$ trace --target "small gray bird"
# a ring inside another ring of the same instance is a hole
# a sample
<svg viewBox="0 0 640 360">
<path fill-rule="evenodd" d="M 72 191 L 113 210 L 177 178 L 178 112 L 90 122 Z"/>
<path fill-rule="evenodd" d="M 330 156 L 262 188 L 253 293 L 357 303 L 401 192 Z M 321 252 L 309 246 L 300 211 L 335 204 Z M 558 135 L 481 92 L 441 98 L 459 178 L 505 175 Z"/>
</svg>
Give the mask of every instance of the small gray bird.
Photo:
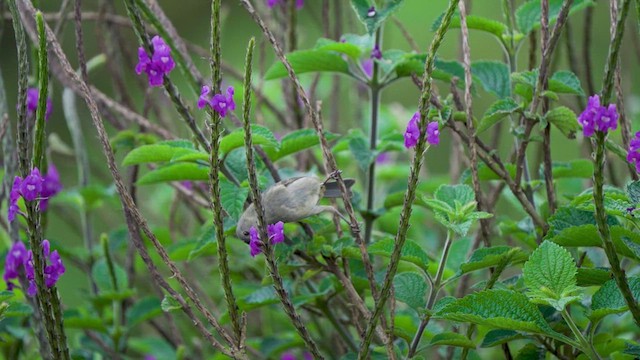
<svg viewBox="0 0 640 360">
<path fill-rule="evenodd" d="M 336 198 L 342 196 L 337 182 L 330 177 L 323 181 L 315 177 L 308 176 L 306 177 L 295 177 L 278 182 L 268 189 L 262 195 L 262 205 L 265 210 L 265 220 L 267 224 L 273 224 L 281 221 L 285 223 L 299 221 L 307 217 L 324 212 L 332 212 L 345 219 L 333 206 L 317 205 L 321 198 Z M 251 204 L 244 212 L 237 223 L 236 236 L 248 244 L 250 240 L 250 230 L 252 226 L 258 227 L 258 220 L 254 204 Z M 352 179 L 344 179 L 345 185 L 349 188 L 356 182 Z"/>
</svg>

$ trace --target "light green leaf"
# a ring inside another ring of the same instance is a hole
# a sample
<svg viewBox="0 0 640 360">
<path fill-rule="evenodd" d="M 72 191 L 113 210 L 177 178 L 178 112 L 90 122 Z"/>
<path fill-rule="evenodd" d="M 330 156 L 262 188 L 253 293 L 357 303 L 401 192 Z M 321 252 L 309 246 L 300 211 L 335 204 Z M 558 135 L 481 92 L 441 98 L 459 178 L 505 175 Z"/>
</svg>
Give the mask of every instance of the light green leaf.
<svg viewBox="0 0 640 360">
<path fill-rule="evenodd" d="M 330 51 L 334 51 L 338 53 L 344 54 L 355 60 L 359 59 L 362 55 L 362 51 L 360 47 L 356 45 L 349 42 L 338 42 L 330 39 L 324 38 L 318 39 L 314 48 L 316 50 Z"/>
<path fill-rule="evenodd" d="M 525 3 L 516 10 L 516 23 L 521 32 L 526 35 L 533 30 L 540 28 L 541 11 L 540 0 L 533 0 Z M 563 1 L 561 0 L 549 0 L 549 24 L 552 25 L 557 20 Z M 574 0 L 568 13 L 571 14 L 594 4 L 592 0 Z"/>
<path fill-rule="evenodd" d="M 584 96 L 585 94 L 581 86 L 579 78 L 571 71 L 562 70 L 555 73 L 553 75 L 549 80 L 548 88 L 552 91 L 558 93 L 565 93 L 577 95 Z"/>
<path fill-rule="evenodd" d="M 428 287 L 426 281 L 422 275 L 412 272 L 403 272 L 395 276 L 393 282 L 394 292 L 396 299 L 407 304 L 414 309 L 419 311 L 424 309 L 426 303 L 427 289 Z"/>
<path fill-rule="evenodd" d="M 123 160 L 123 165 L 128 166 L 145 163 L 164 162 L 171 161 L 172 158 L 188 154 L 199 153 L 193 147 L 191 142 L 184 140 L 175 140 L 173 141 L 167 141 L 154 144 L 140 146 L 127 154 Z"/>
<path fill-rule="evenodd" d="M 149 296 L 135 302 L 131 308 L 129 308 L 126 314 L 127 324 L 130 328 L 155 317 L 162 314 L 161 301 L 157 297 L 153 296 Z"/>
<path fill-rule="evenodd" d="M 284 136 L 281 140 L 280 149 L 272 148 L 265 148 L 264 150 L 272 161 L 276 161 L 282 158 L 300 151 L 311 148 L 319 144 L 319 139 L 314 129 L 301 129 L 292 132 Z M 324 134 L 328 141 L 335 139 L 337 135 L 326 131 Z"/>
<path fill-rule="evenodd" d="M 504 98 L 506 99 L 501 99 L 492 104 L 490 107 L 485 113 L 479 124 L 477 129 L 477 133 L 479 134 L 487 130 L 508 116 L 514 113 L 520 109 L 520 106 L 511 98 Z"/>
<path fill-rule="evenodd" d="M 147 185 L 173 181 L 207 181 L 209 178 L 209 168 L 210 167 L 194 163 L 182 162 L 172 163 L 163 165 L 145 174 L 137 181 L 136 185 Z"/>
<path fill-rule="evenodd" d="M 312 49 L 314 50 L 302 50 L 293 52 L 286 55 L 287 59 L 291 65 L 296 75 L 312 72 L 334 72 L 348 74 L 350 73 L 348 64 L 341 56 L 333 51 Z M 288 75 L 285 67 L 281 62 L 277 62 L 268 69 L 265 74 L 265 80 L 272 80 L 287 77 Z"/>
<path fill-rule="evenodd" d="M 401 260 L 412 263 L 425 270 L 429 269 L 428 268 L 429 259 L 425 251 L 417 244 L 411 240 L 407 240 L 404 245 L 401 251 Z M 368 253 L 372 255 L 377 255 L 385 257 L 390 257 L 393 251 L 395 243 L 394 238 L 388 237 L 371 244 L 368 248 Z"/>
<path fill-rule="evenodd" d="M 264 147 L 273 147 L 277 149 L 279 147 L 279 143 L 273 134 L 268 128 L 258 125 L 251 125 L 252 141 L 254 145 L 260 145 Z M 222 156 L 237 148 L 244 146 L 244 129 L 237 129 L 224 137 L 220 140 L 220 152 Z"/>
<path fill-rule="evenodd" d="M 578 290 L 576 282 L 577 271 L 577 267 L 573 258 L 569 252 L 561 246 L 549 241 L 544 241 L 532 254 L 529 259 L 525 264 L 523 270 L 523 276 L 526 284 L 529 289 L 528 294 L 534 300 L 553 306 L 557 311 L 562 311 L 567 304 L 576 299 L 572 294 Z"/>
<path fill-rule="evenodd" d="M 473 341 L 466 336 L 462 334 L 453 332 L 444 332 L 434 335 L 430 342 L 428 346 L 451 346 L 475 349 L 476 346 Z"/>
<path fill-rule="evenodd" d="M 441 185 L 436 191 L 434 195 L 436 199 L 444 202 L 448 204 L 453 208 L 456 208 L 456 202 L 463 205 L 476 201 L 475 200 L 473 189 L 469 185 L 459 184 L 457 185 Z"/>
<path fill-rule="evenodd" d="M 245 187 L 238 187 L 230 182 L 223 179 L 220 183 L 220 197 L 223 208 L 229 215 L 233 219 L 237 221 L 244 210 L 244 204 L 247 198 L 249 191 L 249 189 Z"/>
<path fill-rule="evenodd" d="M 611 314 L 617 314 L 628 310 L 628 307 L 614 279 L 611 279 L 604 284 L 592 297 L 591 310 L 590 318 L 594 319 L 600 319 L 605 316 Z M 640 278 L 636 277 L 628 278 L 629 286 L 634 297 L 634 299 L 640 299 Z"/>
<path fill-rule="evenodd" d="M 508 32 L 508 26 L 500 22 L 480 16 L 468 15 L 466 19 L 468 28 L 487 32 L 494 35 L 499 39 L 502 39 L 504 35 Z M 457 14 L 452 17 L 449 27 L 452 28 L 460 28 L 461 26 L 459 14 Z M 442 13 L 431 26 L 431 31 L 434 32 L 438 29 L 442 21 L 444 13 Z"/>
<path fill-rule="evenodd" d="M 380 9 L 376 8 L 371 12 L 369 11 L 372 5 L 368 0 L 351 0 L 351 4 L 359 19 L 365 26 L 369 35 L 373 35 L 386 19 L 394 13 L 405 0 L 389 0 L 384 2 L 384 6 Z"/>
<path fill-rule="evenodd" d="M 466 262 L 460 265 L 459 273 L 463 274 L 474 271 L 495 266 L 505 261 L 508 261 L 514 263 L 525 261 L 526 256 L 520 248 L 512 248 L 508 246 L 496 246 L 477 249 Z"/>
<path fill-rule="evenodd" d="M 480 82 L 483 86 L 485 90 L 494 94 L 500 99 L 508 98 L 511 94 L 511 87 L 509 71 L 507 65 L 501 62 L 487 61 L 477 61 L 472 63 L 471 67 L 472 73 Z"/>
<path fill-rule="evenodd" d="M 518 292 L 506 290 L 487 290 L 466 296 L 449 304 L 436 314 L 437 317 L 460 322 L 468 322 L 493 328 L 506 329 L 542 334 L 554 333 L 536 306 L 528 300 L 526 296 Z"/>
<path fill-rule="evenodd" d="M 162 311 L 166 312 L 170 312 L 181 309 L 182 307 L 178 301 L 172 296 L 168 294 L 167 293 L 161 303 L 161 307 Z"/>
<path fill-rule="evenodd" d="M 577 120 L 576 114 L 570 109 L 566 107 L 562 106 L 553 109 L 545 115 L 545 120 L 557 127 L 567 138 L 571 139 L 575 139 L 576 131 L 580 130 L 580 126 Z"/>
</svg>

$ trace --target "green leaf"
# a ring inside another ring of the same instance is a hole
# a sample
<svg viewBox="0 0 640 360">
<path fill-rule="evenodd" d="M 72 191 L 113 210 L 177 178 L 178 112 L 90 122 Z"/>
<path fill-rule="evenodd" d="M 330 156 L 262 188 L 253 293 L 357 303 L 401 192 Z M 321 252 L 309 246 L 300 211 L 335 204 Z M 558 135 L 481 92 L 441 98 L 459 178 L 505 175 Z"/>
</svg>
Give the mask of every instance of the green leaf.
<svg viewBox="0 0 640 360">
<path fill-rule="evenodd" d="M 523 336 L 519 333 L 512 330 L 499 329 L 495 330 L 491 330 L 486 334 L 480 347 L 483 348 L 491 347 L 503 344 L 517 339 L 521 339 Z"/>
<path fill-rule="evenodd" d="M 115 289 L 109 269 L 109 268 L 105 259 L 99 259 L 94 265 L 92 269 L 92 276 L 97 286 L 101 293 L 121 292 L 128 288 L 128 280 L 126 271 L 122 267 L 115 263 L 113 263 L 113 268 L 116 281 L 117 289 Z"/>
<path fill-rule="evenodd" d="M 485 113 L 479 124 L 477 129 L 477 133 L 479 134 L 487 130 L 508 116 L 519 110 L 520 106 L 511 98 L 504 98 L 506 99 L 501 99 L 492 104 L 488 110 Z"/>
<path fill-rule="evenodd" d="M 161 307 L 162 311 L 166 312 L 170 312 L 181 309 L 182 307 L 178 301 L 172 296 L 168 294 L 166 294 L 161 303 Z"/>
<path fill-rule="evenodd" d="M 428 269 L 429 258 L 425 251 L 417 244 L 411 240 L 407 240 L 404 245 L 401 251 L 401 260 L 412 263 L 424 270 Z M 390 257 L 393 251 L 395 243 L 394 238 L 388 237 L 371 244 L 368 248 L 368 253 L 372 255 L 377 255 L 385 257 Z"/>
<path fill-rule="evenodd" d="M 339 42 L 329 39 L 323 38 L 318 39 L 314 48 L 315 50 L 334 51 L 338 53 L 344 54 L 355 60 L 359 59 L 362 55 L 362 51 L 360 47 L 347 41 L 345 42 Z"/>
<path fill-rule="evenodd" d="M 153 296 L 149 296 L 135 302 L 131 308 L 129 308 L 126 314 L 127 324 L 130 328 L 155 317 L 162 314 L 161 301 L 157 297 Z"/>
<path fill-rule="evenodd" d="M 508 98 L 511 94 L 511 86 L 509 70 L 506 64 L 500 62 L 488 61 L 477 61 L 472 63 L 471 67 L 472 73 L 481 83 L 486 91 L 495 94 L 500 99 Z"/>
<path fill-rule="evenodd" d="M 87 314 L 86 315 L 86 310 L 82 311 L 82 312 L 77 309 L 71 309 L 69 310 L 65 310 L 63 315 L 65 328 L 76 329 L 93 330 L 106 333 L 107 329 L 101 318 Z"/>
<path fill-rule="evenodd" d="M 217 242 L 216 231 L 215 226 L 211 223 L 210 223 L 203 226 L 200 231 L 196 244 L 193 250 L 189 253 L 188 260 L 189 261 L 193 260 L 207 253 L 211 248 L 215 248 Z"/>
<path fill-rule="evenodd" d="M 514 262 L 520 262 L 525 260 L 526 256 L 520 248 L 513 248 L 506 246 L 496 246 L 490 247 L 480 248 L 474 251 L 474 252 L 468 260 L 460 265 L 459 273 L 463 274 L 482 269 L 496 266 L 504 261 Z"/>
<path fill-rule="evenodd" d="M 136 183 L 138 185 L 148 185 L 166 182 L 177 181 L 207 181 L 209 178 L 209 167 L 195 163 L 181 162 L 176 163 L 171 163 L 160 166 L 142 176 Z"/>
<path fill-rule="evenodd" d="M 581 86 L 579 78 L 572 72 L 564 70 L 554 73 L 553 75 L 549 80 L 548 88 L 552 91 L 558 93 L 565 93 L 583 96 L 586 96 Z"/>
<path fill-rule="evenodd" d="M 640 180 L 635 181 L 631 182 L 626 186 L 626 192 L 630 201 L 633 205 L 640 203 Z"/>
<path fill-rule="evenodd" d="M 504 35 L 508 33 L 508 26 L 498 21 L 479 16 L 469 15 L 466 18 L 468 28 L 487 32 L 494 35 L 499 39 L 502 39 Z M 459 14 L 457 14 L 452 17 L 449 27 L 452 28 L 460 28 L 461 24 Z M 442 22 L 444 13 L 442 13 L 431 26 L 431 32 L 436 32 Z"/>
<path fill-rule="evenodd" d="M 422 275 L 412 272 L 403 272 L 395 276 L 393 282 L 395 298 L 400 301 L 405 303 L 414 309 L 419 311 L 423 310 L 426 304 L 427 289 L 428 287 L 426 281 Z"/>
<path fill-rule="evenodd" d="M 34 312 L 31 306 L 23 302 L 17 301 L 8 301 L 8 306 L 4 312 L 4 317 L 8 318 L 13 317 L 24 317 L 29 316 Z"/>
<path fill-rule="evenodd" d="M 553 306 L 557 311 L 562 311 L 568 303 L 578 299 L 573 294 L 578 290 L 576 277 L 577 275 L 577 267 L 573 258 L 569 252 L 561 246 L 549 241 L 544 241 L 531 255 L 529 259 L 525 264 L 523 270 L 523 276 L 526 284 L 529 289 L 528 295 L 536 301 Z"/>
<path fill-rule="evenodd" d="M 251 125 L 252 141 L 254 145 L 260 145 L 264 147 L 273 147 L 277 149 L 279 147 L 279 143 L 273 134 L 268 128 L 258 125 Z M 222 156 L 237 148 L 244 146 L 244 130 L 240 128 L 223 137 L 220 142 L 220 152 Z"/>
<path fill-rule="evenodd" d="M 532 343 L 528 343 L 519 350 L 514 360 L 545 360 L 546 349 L 539 347 Z"/>
<path fill-rule="evenodd" d="M 357 162 L 362 171 L 368 171 L 370 165 L 374 160 L 376 156 L 374 152 L 370 149 L 366 139 L 363 134 L 358 132 L 357 135 L 351 136 L 349 140 L 349 147 Z"/>
<path fill-rule="evenodd" d="M 462 322 L 468 322 L 493 328 L 507 329 L 532 333 L 544 334 L 554 333 L 546 322 L 540 310 L 522 294 L 514 291 L 504 290 L 487 290 L 466 296 L 449 304 L 436 314 L 439 317 L 450 320 Z"/>
<path fill-rule="evenodd" d="M 442 346 L 440 345 L 449 346 L 453 346 L 466 348 L 475 349 L 476 346 L 473 341 L 466 336 L 462 334 L 453 332 L 444 332 L 434 335 L 430 342 L 428 346 Z"/>
<path fill-rule="evenodd" d="M 404 0 L 391 0 L 385 1 L 384 5 L 381 9 L 376 8 L 371 13 L 369 10 L 372 4 L 367 0 L 351 0 L 351 4 L 359 19 L 365 26 L 369 35 L 373 35 L 377 29 L 381 26 L 383 22 L 397 10 Z"/>
<path fill-rule="evenodd" d="M 296 75 L 312 72 L 335 72 L 349 74 L 349 67 L 347 62 L 338 54 L 333 51 L 313 49 L 314 50 L 302 50 L 293 52 L 286 55 L 286 58 L 289 62 Z M 281 62 L 277 62 L 268 69 L 265 74 L 265 80 L 272 80 L 287 77 L 288 75 L 286 68 Z"/>
<path fill-rule="evenodd" d="M 525 3 L 516 10 L 516 23 L 521 32 L 526 35 L 533 30 L 540 28 L 541 11 L 540 0 L 533 0 Z M 555 23 L 559 14 L 563 1 L 561 0 L 549 0 L 549 25 Z M 574 0 L 568 13 L 571 14 L 594 4 L 592 0 Z"/>
<path fill-rule="evenodd" d="M 578 159 L 567 162 L 552 162 L 552 173 L 554 179 L 569 178 L 577 178 L 588 179 L 592 178 L 593 174 L 593 161 L 586 159 Z M 544 173 L 544 168 L 541 164 L 539 172 L 542 178 Z"/>
<path fill-rule="evenodd" d="M 611 274 L 609 270 L 610 269 L 593 268 L 579 267 L 577 274 L 577 285 L 582 287 L 593 286 L 601 286 L 606 282 L 611 279 Z"/>
<path fill-rule="evenodd" d="M 577 120 L 576 114 L 570 109 L 566 107 L 562 106 L 553 109 L 545 115 L 545 120 L 557 127 L 567 138 L 571 139 L 575 139 L 576 132 L 581 128 Z"/>
<path fill-rule="evenodd" d="M 301 129 L 292 132 L 284 136 L 281 140 L 280 149 L 272 148 L 266 148 L 264 149 L 270 159 L 274 162 L 287 156 L 303 150 L 311 148 L 319 144 L 319 139 L 314 129 Z M 326 131 L 324 134 L 328 141 L 330 141 L 338 137 L 337 135 Z"/>
<path fill-rule="evenodd" d="M 149 145 L 144 145 L 137 148 L 128 153 L 123 160 L 123 165 L 128 166 L 146 163 L 163 162 L 171 161 L 172 158 L 184 155 L 198 153 L 193 147 L 191 142 L 184 140 L 176 140 L 172 141 L 167 141 Z"/>
<path fill-rule="evenodd" d="M 243 212 L 244 210 L 244 204 L 247 198 L 249 191 L 249 189 L 245 187 L 238 187 L 229 181 L 223 180 L 220 183 L 220 197 L 223 208 L 229 215 L 233 219 L 237 221 Z"/>
<path fill-rule="evenodd" d="M 593 319 L 599 319 L 607 315 L 621 313 L 628 310 L 628 307 L 614 279 L 610 279 L 592 296 L 591 311 L 590 317 Z M 628 279 L 629 286 L 635 300 L 640 298 L 640 277 L 633 277 Z"/>
<path fill-rule="evenodd" d="M 461 184 L 456 185 L 441 185 L 436 191 L 434 195 L 436 199 L 446 203 L 452 207 L 452 208 L 456 208 L 456 203 L 464 205 L 475 201 L 474 193 L 472 188 L 467 185 Z"/>
</svg>

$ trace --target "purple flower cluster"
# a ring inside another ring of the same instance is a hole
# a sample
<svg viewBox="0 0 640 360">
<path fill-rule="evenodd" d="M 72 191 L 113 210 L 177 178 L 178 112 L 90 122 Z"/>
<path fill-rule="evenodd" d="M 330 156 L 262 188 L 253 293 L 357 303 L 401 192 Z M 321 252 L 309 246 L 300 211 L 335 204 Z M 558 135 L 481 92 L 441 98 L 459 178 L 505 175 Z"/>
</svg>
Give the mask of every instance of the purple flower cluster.
<svg viewBox="0 0 640 360">
<path fill-rule="evenodd" d="M 365 75 L 370 78 L 373 76 L 373 71 L 374 59 L 378 60 L 382 59 L 382 53 L 378 45 L 375 45 L 375 46 L 371 52 L 370 57 L 362 62 L 361 65 L 362 65 L 362 69 Z"/>
<path fill-rule="evenodd" d="M 164 75 L 168 75 L 172 71 L 176 64 L 170 54 L 171 50 L 162 38 L 156 35 L 152 39 L 153 53 L 151 59 L 143 47 L 139 47 L 138 52 L 139 62 L 136 66 L 135 71 L 139 76 L 143 71 L 148 75 L 149 85 L 152 86 L 162 86 Z"/>
<path fill-rule="evenodd" d="M 220 94 L 216 94 L 210 97 L 211 88 L 207 86 L 203 86 L 201 90 L 201 94 L 197 103 L 198 108 L 201 109 L 207 106 L 207 105 L 211 106 L 213 110 L 219 113 L 221 117 L 225 117 L 228 111 L 233 111 L 236 107 L 235 103 L 233 99 L 234 89 L 231 85 L 227 88 L 226 95 Z"/>
<path fill-rule="evenodd" d="M 281 354 L 280 360 L 297 360 L 297 357 L 294 352 L 288 351 L 286 352 Z M 303 360 L 311 360 L 313 359 L 312 355 L 308 352 L 304 352 L 303 355 Z"/>
<path fill-rule="evenodd" d="M 276 5 L 283 4 L 286 2 L 282 0 L 266 0 L 266 4 L 269 8 L 273 8 Z M 296 7 L 297 9 L 301 9 L 304 5 L 304 0 L 296 0 Z"/>
<path fill-rule="evenodd" d="M 404 132 L 405 146 L 407 148 L 411 148 L 415 146 L 418 142 L 420 134 L 420 130 L 418 124 L 420 117 L 420 113 L 416 112 L 411 119 L 408 124 L 405 133 Z M 438 145 L 440 140 L 439 139 L 439 132 L 438 123 L 435 121 L 427 124 L 427 131 L 426 138 L 428 143 L 432 145 Z"/>
<path fill-rule="evenodd" d="M 21 196 L 25 201 L 31 201 L 40 200 L 40 211 L 46 211 L 48 204 L 48 200 L 62 190 L 62 185 L 60 181 L 59 174 L 55 166 L 51 164 L 47 173 L 43 178 L 37 168 L 32 169 L 31 173 L 23 179 L 16 175 L 10 192 L 8 214 L 8 222 L 13 221 L 19 212 L 18 200 Z"/>
<path fill-rule="evenodd" d="M 600 104 L 600 99 L 598 95 L 589 97 L 587 106 L 578 118 L 578 122 L 582 125 L 584 137 L 593 137 L 594 131 L 607 132 L 610 130 L 615 130 L 617 127 L 618 114 L 615 104 L 610 104 L 606 107 Z"/>
<path fill-rule="evenodd" d="M 26 110 L 28 114 L 35 114 L 37 110 L 39 98 L 39 89 L 31 87 L 27 91 L 26 106 Z M 51 115 L 52 111 L 52 100 L 48 97 L 46 101 L 45 120 L 48 120 Z"/>
<path fill-rule="evenodd" d="M 627 157 L 628 162 L 635 165 L 637 173 L 640 173 L 640 132 L 636 132 L 635 136 L 630 142 Z"/>
<path fill-rule="evenodd" d="M 5 262 L 5 272 L 3 278 L 7 284 L 8 290 L 12 290 L 15 286 L 11 280 L 18 279 L 21 269 L 24 269 L 29 285 L 27 292 L 28 296 L 34 296 L 37 291 L 35 280 L 35 271 L 33 261 L 33 254 L 31 250 L 27 251 L 25 245 L 19 241 L 12 246 L 7 255 Z M 45 264 L 44 265 L 44 275 L 45 285 L 49 288 L 55 285 L 61 276 L 65 273 L 66 269 L 57 250 L 51 251 L 49 241 L 45 239 L 42 243 Z"/>
<path fill-rule="evenodd" d="M 284 241 L 284 223 L 281 221 L 267 226 L 267 231 L 270 242 L 273 245 L 280 243 Z M 253 225 L 250 229 L 250 251 L 252 258 L 262 252 L 262 242 L 259 238 L 259 234 L 257 229 Z"/>
</svg>

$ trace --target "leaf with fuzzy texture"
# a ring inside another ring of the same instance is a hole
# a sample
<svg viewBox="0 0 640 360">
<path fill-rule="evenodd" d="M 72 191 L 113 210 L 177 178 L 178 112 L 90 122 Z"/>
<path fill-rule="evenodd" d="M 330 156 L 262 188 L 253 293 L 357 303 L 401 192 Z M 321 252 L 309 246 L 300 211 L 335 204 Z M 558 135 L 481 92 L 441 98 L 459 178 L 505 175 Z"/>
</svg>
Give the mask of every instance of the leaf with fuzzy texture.
<svg viewBox="0 0 640 360">
<path fill-rule="evenodd" d="M 406 272 L 395 275 L 393 283 L 395 298 L 416 310 L 421 310 L 425 307 L 426 303 L 427 290 L 428 286 L 424 277 L 417 273 L 411 272 Z"/>
<path fill-rule="evenodd" d="M 590 318 L 595 319 L 599 319 L 607 315 L 621 313 L 628 310 L 628 307 L 614 279 L 608 281 L 593 295 L 592 300 Z M 636 277 L 628 279 L 629 286 L 635 299 L 640 299 L 640 278 Z"/>
</svg>

